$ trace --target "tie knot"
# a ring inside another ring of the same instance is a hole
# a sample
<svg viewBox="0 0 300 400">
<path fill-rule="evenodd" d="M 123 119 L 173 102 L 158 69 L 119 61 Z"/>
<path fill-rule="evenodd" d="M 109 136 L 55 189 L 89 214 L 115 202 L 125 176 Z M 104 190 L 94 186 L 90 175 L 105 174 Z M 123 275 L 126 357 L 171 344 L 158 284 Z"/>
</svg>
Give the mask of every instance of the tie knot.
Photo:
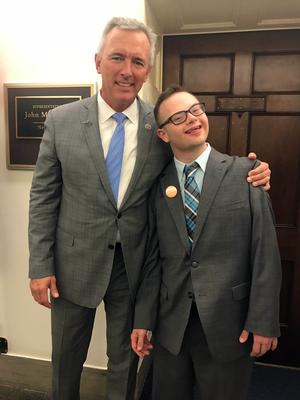
<svg viewBox="0 0 300 400">
<path fill-rule="evenodd" d="M 184 167 L 184 172 L 186 176 L 186 178 L 187 178 L 195 173 L 195 172 L 199 167 L 199 165 L 196 161 L 191 164 L 189 165 L 186 164 Z"/>
<path fill-rule="evenodd" d="M 122 124 L 126 118 L 127 118 L 125 114 L 118 112 L 116 113 L 111 117 L 119 124 Z"/>
</svg>

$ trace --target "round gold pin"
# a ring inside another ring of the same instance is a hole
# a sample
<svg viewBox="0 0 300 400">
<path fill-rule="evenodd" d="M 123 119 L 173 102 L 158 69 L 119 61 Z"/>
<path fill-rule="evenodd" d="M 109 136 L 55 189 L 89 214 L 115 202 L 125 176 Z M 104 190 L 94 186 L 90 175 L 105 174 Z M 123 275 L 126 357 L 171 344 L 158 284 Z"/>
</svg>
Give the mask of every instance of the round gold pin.
<svg viewBox="0 0 300 400">
<path fill-rule="evenodd" d="M 166 196 L 170 198 L 174 198 L 177 194 L 177 188 L 174 186 L 168 186 L 166 189 L 165 194 L 166 192 Z"/>
</svg>

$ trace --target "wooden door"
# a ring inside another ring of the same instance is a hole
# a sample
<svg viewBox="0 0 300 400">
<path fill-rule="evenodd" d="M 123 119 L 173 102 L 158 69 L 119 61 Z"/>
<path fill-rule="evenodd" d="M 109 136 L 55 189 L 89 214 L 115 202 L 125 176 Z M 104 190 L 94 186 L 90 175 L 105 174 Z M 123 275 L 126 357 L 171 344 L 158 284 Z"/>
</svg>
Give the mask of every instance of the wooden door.
<svg viewBox="0 0 300 400">
<path fill-rule="evenodd" d="M 282 260 L 283 279 L 281 295 L 281 328 L 282 334 L 278 350 L 265 356 L 262 361 L 300 367 L 300 352 L 298 343 L 300 336 L 300 216 L 299 208 L 300 188 L 300 30 L 290 30 L 223 34 L 170 36 L 164 37 L 163 88 L 173 83 L 181 84 L 205 102 L 210 122 L 209 142 L 216 148 L 222 152 L 239 155 L 247 155 L 250 150 L 256 152 L 259 158 L 269 162 L 272 172 L 272 187 L 270 192 L 276 216 L 278 236 Z"/>
</svg>

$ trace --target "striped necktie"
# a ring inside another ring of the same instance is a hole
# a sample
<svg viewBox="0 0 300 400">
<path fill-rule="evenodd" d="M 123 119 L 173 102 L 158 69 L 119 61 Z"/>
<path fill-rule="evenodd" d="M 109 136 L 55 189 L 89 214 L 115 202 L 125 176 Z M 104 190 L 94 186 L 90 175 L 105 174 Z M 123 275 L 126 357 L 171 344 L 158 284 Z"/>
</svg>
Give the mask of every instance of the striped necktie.
<svg viewBox="0 0 300 400">
<path fill-rule="evenodd" d="M 195 174 L 199 166 L 197 162 L 195 162 L 190 165 L 185 165 L 184 169 L 185 177 L 186 177 L 184 185 L 184 207 L 186 223 L 189 241 L 191 248 L 193 244 L 193 237 L 196 225 L 197 212 L 198 210 L 200 196 L 200 192 L 197 184 L 195 178 Z"/>
<path fill-rule="evenodd" d="M 116 113 L 111 117 L 117 121 L 117 125 L 112 136 L 111 142 L 108 151 L 106 159 L 106 166 L 109 179 L 111 186 L 116 202 L 118 201 L 118 196 L 119 186 L 121 171 L 123 157 L 124 145 L 124 137 L 125 135 L 124 122 L 127 117 L 122 113 Z"/>
</svg>

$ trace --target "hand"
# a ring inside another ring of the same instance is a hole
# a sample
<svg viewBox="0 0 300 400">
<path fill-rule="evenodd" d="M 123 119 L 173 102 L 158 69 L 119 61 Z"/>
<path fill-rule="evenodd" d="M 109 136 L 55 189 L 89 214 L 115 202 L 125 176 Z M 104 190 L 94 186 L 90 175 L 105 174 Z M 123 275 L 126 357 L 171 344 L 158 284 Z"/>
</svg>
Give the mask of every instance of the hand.
<svg viewBox="0 0 300 400">
<path fill-rule="evenodd" d="M 277 347 L 278 343 L 278 341 L 277 337 L 270 337 L 254 334 L 253 335 L 253 343 L 252 350 L 250 354 L 251 357 L 260 357 L 270 350 L 274 351 Z M 240 343 L 244 343 L 248 340 L 249 334 L 248 330 L 243 330 L 241 334 L 239 339 Z"/>
<path fill-rule="evenodd" d="M 143 357 L 150 354 L 150 350 L 154 347 L 153 346 L 148 339 L 147 333 L 150 332 L 144 329 L 133 329 L 131 335 L 131 345 L 133 350 L 139 357 Z"/>
<path fill-rule="evenodd" d="M 49 290 L 51 295 L 51 296 L 55 298 L 59 297 L 59 294 L 56 285 L 56 279 L 54 275 L 42 278 L 35 279 L 31 279 L 30 283 L 30 287 L 32 295 L 35 301 L 44 306 L 48 308 L 51 308 L 51 304 L 49 301 Z"/>
<path fill-rule="evenodd" d="M 261 164 L 254 169 L 249 171 L 248 174 L 247 181 L 251 183 L 252 183 L 253 186 L 258 186 L 262 185 L 265 191 L 271 190 L 270 189 L 270 183 L 271 171 L 269 168 L 269 164 L 265 162 L 261 162 Z M 255 159 L 257 158 L 255 153 L 252 152 L 248 154 L 248 158 L 251 159 Z"/>
</svg>

